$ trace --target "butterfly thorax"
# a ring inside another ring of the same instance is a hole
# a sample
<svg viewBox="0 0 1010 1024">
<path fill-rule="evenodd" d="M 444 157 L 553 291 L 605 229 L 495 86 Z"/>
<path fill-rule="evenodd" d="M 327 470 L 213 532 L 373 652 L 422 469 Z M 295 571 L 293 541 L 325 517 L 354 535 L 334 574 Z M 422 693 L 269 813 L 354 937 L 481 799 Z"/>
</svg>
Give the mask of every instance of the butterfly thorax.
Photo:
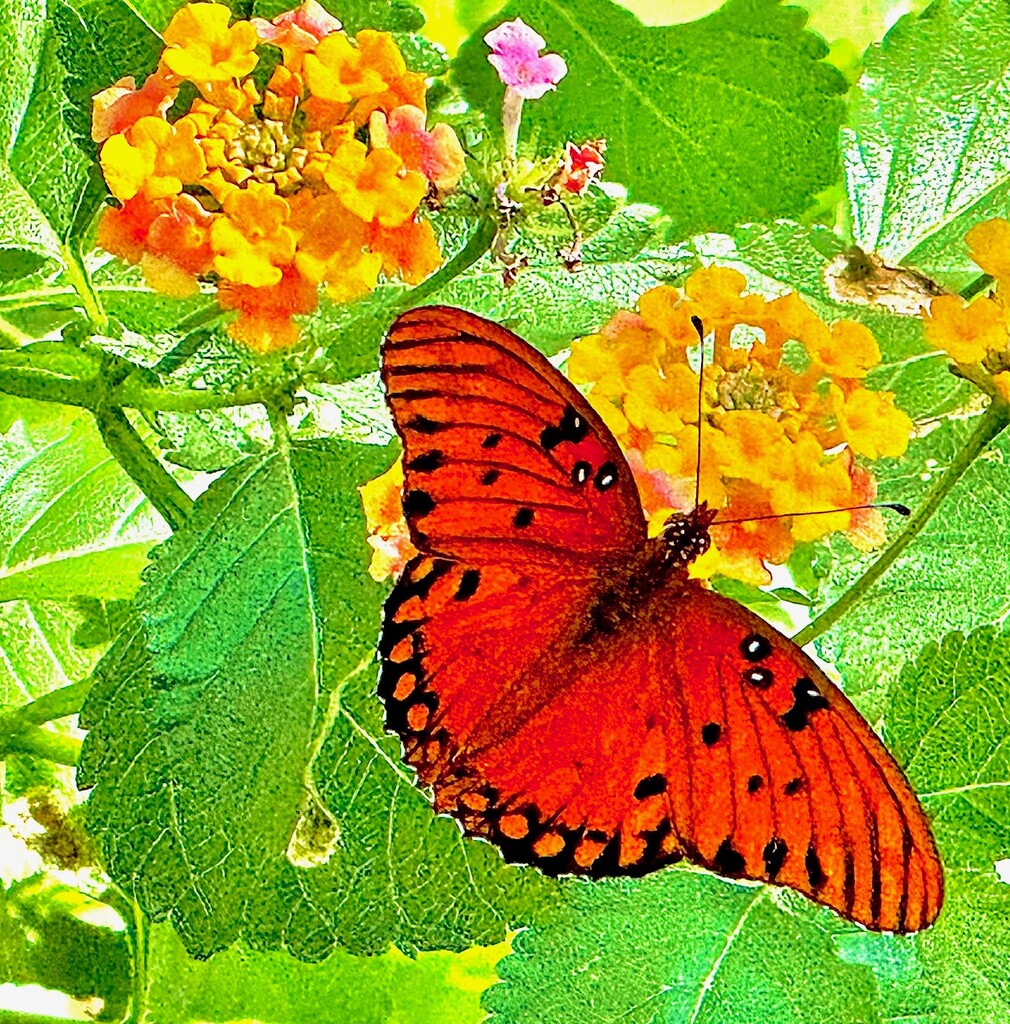
<svg viewBox="0 0 1010 1024">
<path fill-rule="evenodd" d="M 636 559 L 623 565 L 614 567 L 589 615 L 590 626 L 582 639 L 587 642 L 600 635 L 614 632 L 621 623 L 634 618 L 647 603 L 650 596 L 659 589 L 679 584 L 688 585 L 688 566 L 708 550 L 710 543 L 709 526 L 717 514 L 703 503 L 689 513 L 675 513 L 668 518 L 660 535 L 647 541 Z"/>
</svg>

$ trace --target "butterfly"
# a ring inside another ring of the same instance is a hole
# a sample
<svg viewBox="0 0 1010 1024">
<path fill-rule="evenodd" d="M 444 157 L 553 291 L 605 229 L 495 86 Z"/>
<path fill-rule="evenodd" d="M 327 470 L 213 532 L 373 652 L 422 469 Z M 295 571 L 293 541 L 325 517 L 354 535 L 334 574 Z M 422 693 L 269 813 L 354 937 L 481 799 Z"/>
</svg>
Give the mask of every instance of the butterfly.
<svg viewBox="0 0 1010 1024">
<path fill-rule="evenodd" d="M 437 306 L 410 310 L 393 322 L 382 347 L 382 380 L 404 452 L 403 510 L 417 554 L 406 567 L 385 604 L 379 684 L 388 729 L 398 734 L 419 786 L 430 787 L 436 812 L 455 816 L 467 835 L 494 842 L 508 861 L 535 866 L 550 875 L 637 876 L 682 859 L 721 874 L 789 887 L 871 929 L 912 933 L 934 922 L 944 897 L 942 868 L 927 818 L 899 766 L 843 693 L 800 648 L 749 610 L 688 577 L 688 565 L 707 549 L 715 512 L 704 504 L 668 519 L 661 535 L 651 539 L 630 467 L 611 433 L 583 396 L 542 355 L 506 328 L 459 309 Z"/>
</svg>

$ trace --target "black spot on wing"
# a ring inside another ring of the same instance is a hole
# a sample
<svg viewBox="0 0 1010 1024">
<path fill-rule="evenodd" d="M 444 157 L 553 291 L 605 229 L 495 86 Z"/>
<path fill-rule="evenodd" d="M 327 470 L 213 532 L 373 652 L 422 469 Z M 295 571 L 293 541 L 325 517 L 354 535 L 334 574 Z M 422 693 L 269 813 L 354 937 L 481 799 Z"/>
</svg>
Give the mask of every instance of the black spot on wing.
<svg viewBox="0 0 1010 1024">
<path fill-rule="evenodd" d="M 405 497 L 403 503 L 403 511 L 408 518 L 416 516 L 421 517 L 429 514 L 436 506 L 435 500 L 425 491 L 417 489 L 411 489 Z"/>
<path fill-rule="evenodd" d="M 542 446 L 549 451 L 565 441 L 576 443 L 584 439 L 589 429 L 586 421 L 571 405 L 567 405 L 558 424 L 545 427 L 542 431 L 540 441 Z"/>
<path fill-rule="evenodd" d="M 660 774 L 654 774 L 640 780 L 636 786 L 634 792 L 634 797 L 639 800 L 665 792 L 667 787 L 667 781 L 664 775 Z"/>
<path fill-rule="evenodd" d="M 594 479 L 594 484 L 597 489 L 601 491 L 605 490 L 612 486 L 617 480 L 618 474 L 617 466 L 612 462 L 608 461 L 601 465 Z"/>
<path fill-rule="evenodd" d="M 407 468 L 414 471 L 427 472 L 433 471 L 443 466 L 447 461 L 443 452 L 437 449 L 433 449 L 414 458 L 407 463 Z"/>
<path fill-rule="evenodd" d="M 736 877 L 742 875 L 746 868 L 745 860 L 742 854 L 733 847 L 731 840 L 727 837 L 720 846 L 712 863 L 714 870 L 727 877 Z"/>
<path fill-rule="evenodd" d="M 761 789 L 764 783 L 762 776 L 758 775 L 754 775 L 749 778 L 747 788 L 749 793 L 756 793 Z"/>
<path fill-rule="evenodd" d="M 481 443 L 481 447 L 488 449 L 496 447 L 501 440 L 502 435 L 499 433 L 490 433 L 485 437 Z"/>
<path fill-rule="evenodd" d="M 788 846 L 782 838 L 772 837 L 766 845 L 763 851 L 763 859 L 768 877 L 773 880 L 781 869 L 788 853 Z"/>
<path fill-rule="evenodd" d="M 755 663 L 763 660 L 771 654 L 772 648 L 769 640 L 760 634 L 751 633 L 741 643 L 740 648 L 742 655 L 749 661 Z"/>
<path fill-rule="evenodd" d="M 771 670 L 761 667 L 755 667 L 744 672 L 743 677 L 746 682 L 762 690 L 770 688 L 774 682 L 774 675 Z"/>
<path fill-rule="evenodd" d="M 482 476 L 481 481 L 482 485 L 490 486 L 498 480 L 500 476 L 500 471 L 496 469 L 490 469 Z"/>
<path fill-rule="evenodd" d="M 573 467 L 571 477 L 574 484 L 578 486 L 585 484 L 592 472 L 592 466 L 587 462 L 581 460 L 576 462 Z"/>
<path fill-rule="evenodd" d="M 436 422 L 420 413 L 405 423 L 405 428 L 413 430 L 420 433 L 430 435 L 446 428 L 447 424 Z"/>
<path fill-rule="evenodd" d="M 524 528 L 530 525 L 534 516 L 534 510 L 528 507 L 522 507 L 516 513 L 513 519 L 514 525 L 519 528 Z"/>
<path fill-rule="evenodd" d="M 701 735 L 703 743 L 708 746 L 713 746 L 720 738 L 722 731 L 720 725 L 716 723 L 708 723 L 702 727 Z"/>
<path fill-rule="evenodd" d="M 794 795 L 800 792 L 804 784 L 804 780 L 798 777 L 791 780 L 785 785 L 783 790 L 786 795 Z"/>
<path fill-rule="evenodd" d="M 807 677 L 801 677 L 793 687 L 794 702 L 792 707 L 780 717 L 782 721 L 790 731 L 798 732 L 807 727 L 811 713 L 829 706 L 827 699 L 822 695 L 812 680 Z"/>
<path fill-rule="evenodd" d="M 481 575 L 479 570 L 473 568 L 464 570 L 454 600 L 460 602 L 465 601 L 472 597 L 477 591 L 480 581 Z"/>
<path fill-rule="evenodd" d="M 811 887 L 815 890 L 822 889 L 828 879 L 824 873 L 815 848 L 811 845 L 807 851 L 805 859 L 805 866 L 807 874 Z"/>
</svg>

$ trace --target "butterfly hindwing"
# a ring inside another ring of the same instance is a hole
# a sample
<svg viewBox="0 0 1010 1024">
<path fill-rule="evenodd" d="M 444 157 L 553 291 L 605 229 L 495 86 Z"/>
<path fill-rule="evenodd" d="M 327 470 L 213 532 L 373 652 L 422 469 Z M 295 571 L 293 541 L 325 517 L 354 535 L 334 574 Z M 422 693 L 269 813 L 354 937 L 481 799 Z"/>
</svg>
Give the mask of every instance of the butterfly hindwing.
<svg viewBox="0 0 1010 1024">
<path fill-rule="evenodd" d="M 384 345 L 382 374 L 394 420 L 404 446 L 404 511 L 416 545 L 430 553 L 482 562 L 525 559 L 538 552 L 594 559 L 634 550 L 645 538 L 644 520 L 634 480 L 613 436 L 579 392 L 563 378 L 545 358 L 504 328 L 474 315 L 445 307 L 426 307 L 404 314 L 392 325 Z"/>
</svg>

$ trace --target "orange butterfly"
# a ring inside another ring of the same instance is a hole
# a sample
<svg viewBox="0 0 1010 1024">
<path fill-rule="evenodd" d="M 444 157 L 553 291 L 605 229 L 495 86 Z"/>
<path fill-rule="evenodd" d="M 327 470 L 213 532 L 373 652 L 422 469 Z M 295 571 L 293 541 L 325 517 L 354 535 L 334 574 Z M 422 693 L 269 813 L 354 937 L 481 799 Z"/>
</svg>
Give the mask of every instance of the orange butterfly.
<svg viewBox="0 0 1010 1024">
<path fill-rule="evenodd" d="M 419 556 L 411 561 L 386 603 L 379 688 L 388 727 L 398 733 L 421 785 L 433 787 L 435 811 L 457 816 L 467 834 L 495 842 L 509 861 L 531 864 L 550 874 L 639 875 L 683 858 L 722 874 L 788 886 L 872 929 L 911 933 L 934 922 L 944 897 L 942 869 L 928 821 L 900 768 L 847 698 L 800 648 L 747 609 L 688 578 L 688 564 L 706 550 L 715 513 L 704 505 L 669 519 L 661 536 L 650 539 L 632 473 L 613 436 L 583 397 L 543 356 L 507 329 L 461 310 L 433 306 L 404 313 L 391 327 L 383 348 L 382 376 L 404 452 L 404 512 Z"/>
</svg>

